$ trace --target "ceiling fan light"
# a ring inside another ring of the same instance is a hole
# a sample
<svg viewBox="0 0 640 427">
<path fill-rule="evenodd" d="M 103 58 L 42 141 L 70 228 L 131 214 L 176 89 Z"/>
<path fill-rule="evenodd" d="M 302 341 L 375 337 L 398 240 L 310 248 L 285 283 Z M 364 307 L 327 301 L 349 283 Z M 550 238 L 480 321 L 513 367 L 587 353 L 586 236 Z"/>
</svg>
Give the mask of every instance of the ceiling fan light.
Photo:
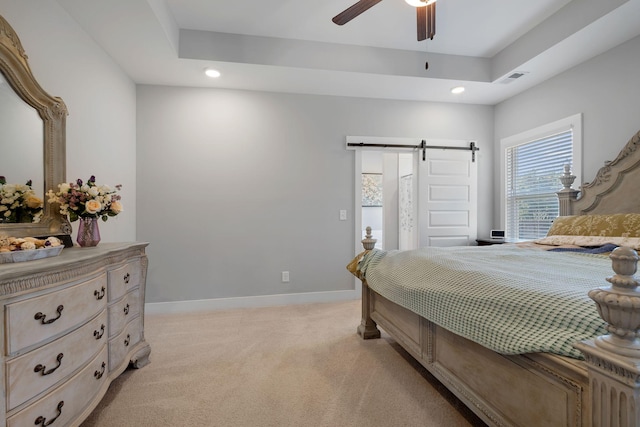
<svg viewBox="0 0 640 427">
<path fill-rule="evenodd" d="M 406 3 L 414 7 L 423 7 L 435 2 L 437 0 L 405 0 Z"/>
</svg>

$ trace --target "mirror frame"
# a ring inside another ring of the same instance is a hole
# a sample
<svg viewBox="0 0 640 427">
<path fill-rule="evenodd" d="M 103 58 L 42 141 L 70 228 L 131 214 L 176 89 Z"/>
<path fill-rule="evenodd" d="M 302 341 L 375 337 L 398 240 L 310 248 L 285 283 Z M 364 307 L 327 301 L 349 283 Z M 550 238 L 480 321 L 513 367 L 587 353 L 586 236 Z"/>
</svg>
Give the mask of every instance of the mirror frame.
<svg viewBox="0 0 640 427">
<path fill-rule="evenodd" d="M 65 242 L 69 241 L 72 230 L 71 226 L 67 219 L 59 213 L 58 205 L 48 203 L 46 193 L 50 189 L 57 190 L 57 185 L 66 181 L 66 117 L 68 113 L 67 107 L 61 98 L 51 96 L 44 91 L 34 77 L 28 64 L 28 58 L 16 33 L 6 20 L 0 14 L 0 70 L 9 84 L 21 99 L 36 110 L 43 121 L 43 170 L 44 174 L 43 215 L 39 223 L 0 224 L 0 235 L 6 235 L 16 237 L 42 237 L 55 236 L 63 238 Z"/>
</svg>

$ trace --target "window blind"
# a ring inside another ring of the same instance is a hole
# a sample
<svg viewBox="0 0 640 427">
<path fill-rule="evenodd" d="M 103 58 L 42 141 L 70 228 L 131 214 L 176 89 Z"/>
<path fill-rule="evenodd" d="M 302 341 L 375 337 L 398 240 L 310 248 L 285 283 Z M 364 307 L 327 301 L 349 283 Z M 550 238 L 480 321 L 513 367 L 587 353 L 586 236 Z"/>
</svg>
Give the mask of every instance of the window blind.
<svg viewBox="0 0 640 427">
<path fill-rule="evenodd" d="M 558 200 L 556 194 L 562 187 L 559 178 L 563 172 L 564 164 L 572 164 L 573 152 L 573 130 L 569 130 L 515 146 L 506 149 L 506 163 L 505 167 L 506 183 L 506 235 L 509 240 L 528 240 L 544 237 L 549 229 L 553 221 L 559 214 Z"/>
</svg>

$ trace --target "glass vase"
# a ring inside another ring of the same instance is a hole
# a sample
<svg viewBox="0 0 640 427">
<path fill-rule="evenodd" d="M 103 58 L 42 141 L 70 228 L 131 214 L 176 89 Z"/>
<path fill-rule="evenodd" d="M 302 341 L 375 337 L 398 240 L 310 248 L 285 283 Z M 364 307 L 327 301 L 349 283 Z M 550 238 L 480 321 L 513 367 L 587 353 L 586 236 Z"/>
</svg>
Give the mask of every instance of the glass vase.
<svg viewBox="0 0 640 427">
<path fill-rule="evenodd" d="M 98 223 L 98 218 L 89 218 L 79 217 L 79 225 L 76 240 L 79 246 L 84 247 L 92 247 L 97 246 L 100 241 L 100 235 Z"/>
</svg>

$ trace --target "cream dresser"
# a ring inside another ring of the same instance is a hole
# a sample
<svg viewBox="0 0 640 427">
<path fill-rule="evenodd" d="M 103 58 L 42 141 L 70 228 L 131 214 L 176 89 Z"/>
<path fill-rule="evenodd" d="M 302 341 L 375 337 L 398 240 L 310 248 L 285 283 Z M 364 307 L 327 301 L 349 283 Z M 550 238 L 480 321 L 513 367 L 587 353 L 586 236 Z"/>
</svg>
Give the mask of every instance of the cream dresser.
<svg viewBox="0 0 640 427">
<path fill-rule="evenodd" d="M 3 392 L 1 426 L 78 426 L 92 411 L 106 392 L 111 381 L 119 375 L 129 366 L 140 368 L 149 362 L 150 347 L 144 340 L 144 308 L 147 259 L 145 252 L 146 243 L 102 243 L 93 248 L 65 248 L 59 256 L 40 260 L 0 265 L 0 300 L 3 310 L 1 379 Z"/>
</svg>

